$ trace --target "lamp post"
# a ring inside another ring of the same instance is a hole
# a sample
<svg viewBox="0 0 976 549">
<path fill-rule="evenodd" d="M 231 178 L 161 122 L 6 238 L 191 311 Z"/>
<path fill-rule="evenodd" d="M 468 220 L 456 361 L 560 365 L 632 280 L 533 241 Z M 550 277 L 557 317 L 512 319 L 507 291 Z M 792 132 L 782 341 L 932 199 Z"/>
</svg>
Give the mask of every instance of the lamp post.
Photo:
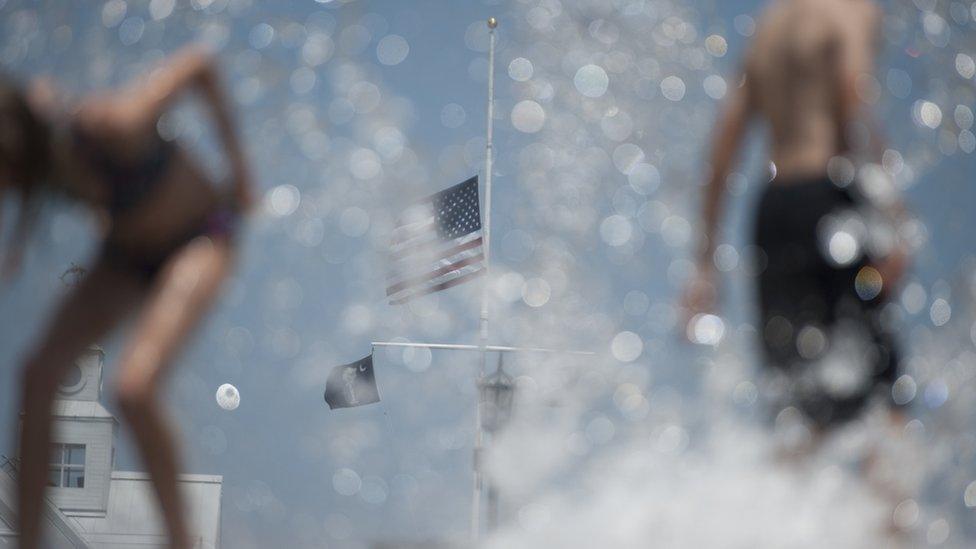
<svg viewBox="0 0 976 549">
<path fill-rule="evenodd" d="M 510 419 L 512 413 L 514 397 L 514 379 L 504 370 L 502 354 L 499 354 L 496 370 L 488 376 L 482 376 L 478 382 L 481 427 L 487 433 L 492 434 L 503 429 Z"/>
<path fill-rule="evenodd" d="M 511 419 L 514 401 L 515 387 L 513 378 L 504 370 L 502 354 L 499 354 L 496 370 L 490 375 L 481 377 L 478 382 L 480 428 L 482 432 L 492 436 L 504 429 Z M 487 527 L 489 531 L 493 530 L 498 526 L 499 510 L 499 496 L 497 486 L 490 477 L 482 474 L 487 494 Z M 482 465 L 481 460 L 477 459 L 476 465 L 480 469 Z"/>
<path fill-rule="evenodd" d="M 555 354 L 577 356 L 595 356 L 592 351 L 561 350 L 533 347 L 515 347 L 509 346 L 417 342 L 391 342 L 373 341 L 372 347 L 424 348 L 434 350 L 468 351 L 477 352 L 483 356 L 488 352 L 496 352 L 500 354 L 496 371 L 490 376 L 481 375 L 477 383 L 479 395 L 475 425 L 476 434 L 473 451 L 473 483 L 470 532 L 472 543 L 477 543 L 481 536 L 482 501 L 485 487 L 481 464 L 486 435 L 503 429 L 510 419 L 514 402 L 515 388 L 513 379 L 503 370 L 501 355 L 509 352 Z M 497 502 L 497 494 L 489 496 L 491 501 Z"/>
</svg>

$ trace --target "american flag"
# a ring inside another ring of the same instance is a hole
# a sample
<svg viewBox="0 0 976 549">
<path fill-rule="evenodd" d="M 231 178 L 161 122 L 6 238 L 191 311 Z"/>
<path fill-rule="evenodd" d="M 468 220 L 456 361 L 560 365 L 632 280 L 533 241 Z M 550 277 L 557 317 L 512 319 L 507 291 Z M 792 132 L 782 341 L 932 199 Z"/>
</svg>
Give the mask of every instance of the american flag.
<svg viewBox="0 0 976 549">
<path fill-rule="evenodd" d="M 397 221 L 390 250 L 392 263 L 386 293 L 391 305 L 402 304 L 418 297 L 440 291 L 469 281 L 485 273 L 485 268 L 477 175 L 461 183 L 432 195 L 407 208 Z"/>
</svg>

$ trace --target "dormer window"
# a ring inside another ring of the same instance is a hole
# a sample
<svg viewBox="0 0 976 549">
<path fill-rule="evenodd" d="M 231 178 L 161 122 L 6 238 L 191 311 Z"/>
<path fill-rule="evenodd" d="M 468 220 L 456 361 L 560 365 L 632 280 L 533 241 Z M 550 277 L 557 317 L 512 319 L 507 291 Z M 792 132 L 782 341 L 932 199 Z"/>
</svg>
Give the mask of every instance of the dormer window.
<svg viewBox="0 0 976 549">
<path fill-rule="evenodd" d="M 85 466 L 86 446 L 81 444 L 53 444 L 51 450 L 51 463 L 49 467 L 49 476 L 48 485 L 52 487 L 71 488 L 85 488 Z"/>
</svg>

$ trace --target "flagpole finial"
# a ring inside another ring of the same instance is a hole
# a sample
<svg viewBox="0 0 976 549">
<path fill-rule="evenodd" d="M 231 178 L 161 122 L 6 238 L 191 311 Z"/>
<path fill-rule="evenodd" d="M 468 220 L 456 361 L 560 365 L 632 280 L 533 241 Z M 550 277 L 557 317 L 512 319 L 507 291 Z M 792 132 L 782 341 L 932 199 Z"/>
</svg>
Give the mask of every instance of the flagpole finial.
<svg viewBox="0 0 976 549">
<path fill-rule="evenodd" d="M 498 23 L 496 18 L 494 17 L 489 17 L 487 21 L 487 26 L 488 24 L 489 29 L 494 29 L 496 28 Z"/>
</svg>

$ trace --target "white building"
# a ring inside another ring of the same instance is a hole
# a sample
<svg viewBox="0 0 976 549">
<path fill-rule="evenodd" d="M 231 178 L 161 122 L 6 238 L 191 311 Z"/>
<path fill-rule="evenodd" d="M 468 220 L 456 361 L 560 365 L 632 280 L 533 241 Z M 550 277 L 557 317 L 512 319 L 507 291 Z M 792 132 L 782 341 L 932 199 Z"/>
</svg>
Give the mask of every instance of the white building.
<svg viewBox="0 0 976 549">
<path fill-rule="evenodd" d="M 54 424 L 49 482 L 44 517 L 47 538 L 44 546 L 53 548 L 134 549 L 165 548 L 166 539 L 154 492 L 147 473 L 114 471 L 115 441 L 119 423 L 100 403 L 104 354 L 100 348 L 94 347 L 73 366 L 60 390 L 54 406 Z M 188 506 L 196 547 L 203 549 L 220 548 L 220 525 L 222 477 L 209 475 L 182 475 L 180 481 Z M 16 546 L 16 485 L 17 463 L 3 458 L 0 473 L 0 548 Z"/>
</svg>

